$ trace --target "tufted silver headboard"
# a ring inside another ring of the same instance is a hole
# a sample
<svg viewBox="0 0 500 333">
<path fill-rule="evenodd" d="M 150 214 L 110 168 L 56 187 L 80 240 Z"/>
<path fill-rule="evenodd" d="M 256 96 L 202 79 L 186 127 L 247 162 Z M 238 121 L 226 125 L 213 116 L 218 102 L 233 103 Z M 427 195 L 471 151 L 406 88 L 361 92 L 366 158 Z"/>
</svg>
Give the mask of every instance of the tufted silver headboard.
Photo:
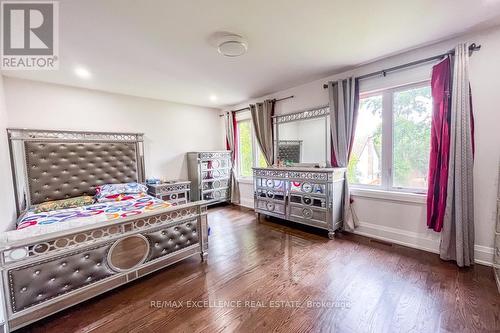
<svg viewBox="0 0 500 333">
<path fill-rule="evenodd" d="M 8 129 L 9 144 L 11 155 L 12 168 L 18 213 L 32 205 L 51 200 L 55 200 L 84 195 L 95 195 L 95 186 L 107 183 L 144 182 L 143 134 L 133 133 L 117 133 L 43 130 Z"/>
</svg>

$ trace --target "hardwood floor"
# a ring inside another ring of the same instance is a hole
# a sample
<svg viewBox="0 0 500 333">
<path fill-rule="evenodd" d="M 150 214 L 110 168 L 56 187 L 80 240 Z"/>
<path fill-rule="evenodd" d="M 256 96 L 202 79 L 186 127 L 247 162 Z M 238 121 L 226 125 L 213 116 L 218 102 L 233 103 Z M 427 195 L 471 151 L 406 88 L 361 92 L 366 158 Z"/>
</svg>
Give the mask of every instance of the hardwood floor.
<svg viewBox="0 0 500 333">
<path fill-rule="evenodd" d="M 453 263 L 443 262 L 436 255 L 404 247 L 373 242 L 366 238 L 349 234 L 342 234 L 330 242 L 322 231 L 292 229 L 273 221 L 256 221 L 253 211 L 228 206 L 211 209 L 208 214 L 211 228 L 208 263 L 201 263 L 199 257 L 194 257 L 130 284 L 48 318 L 23 330 L 32 332 L 290 332 L 500 332 L 500 297 L 497 291 L 491 267 L 477 265 L 471 269 L 458 269 Z M 207 302 L 208 307 L 195 307 L 203 302 Z"/>
</svg>

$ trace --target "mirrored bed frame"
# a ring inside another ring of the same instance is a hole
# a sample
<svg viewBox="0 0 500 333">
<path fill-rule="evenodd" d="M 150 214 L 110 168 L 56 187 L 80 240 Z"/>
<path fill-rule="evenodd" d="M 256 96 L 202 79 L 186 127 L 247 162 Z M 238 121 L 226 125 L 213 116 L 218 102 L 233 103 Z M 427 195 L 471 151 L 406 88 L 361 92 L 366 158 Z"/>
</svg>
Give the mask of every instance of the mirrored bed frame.
<svg viewBox="0 0 500 333">
<path fill-rule="evenodd" d="M 105 292 L 198 253 L 205 261 L 208 248 L 207 215 L 205 202 L 199 201 L 184 205 L 165 208 L 108 222 L 92 223 L 74 228 L 38 234 L 33 237 L 5 237 L 0 246 L 0 260 L 5 322 L 9 330 L 17 329 L 49 315 Z M 84 195 L 94 195 L 96 186 L 106 183 L 144 182 L 143 134 L 133 133 L 110 133 L 9 129 L 8 134 L 18 216 L 31 206 L 42 202 Z M 23 229 L 4 233 L 22 235 Z"/>
</svg>

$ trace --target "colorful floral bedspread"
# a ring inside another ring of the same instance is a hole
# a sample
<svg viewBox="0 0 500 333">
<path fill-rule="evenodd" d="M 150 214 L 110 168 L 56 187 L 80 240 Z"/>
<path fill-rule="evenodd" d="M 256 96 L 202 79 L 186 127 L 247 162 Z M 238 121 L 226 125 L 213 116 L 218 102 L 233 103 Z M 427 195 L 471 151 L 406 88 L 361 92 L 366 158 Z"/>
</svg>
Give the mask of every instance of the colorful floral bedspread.
<svg viewBox="0 0 500 333">
<path fill-rule="evenodd" d="M 23 229 L 32 226 L 52 225 L 52 224 L 78 220 L 82 221 L 87 220 L 91 223 L 103 222 L 140 214 L 164 208 L 170 207 L 170 204 L 154 197 L 150 196 L 146 196 L 141 198 L 115 202 L 115 201 L 104 202 L 76 208 L 63 209 L 47 212 L 36 213 L 33 211 L 29 211 L 21 217 L 18 223 L 17 229 Z"/>
</svg>

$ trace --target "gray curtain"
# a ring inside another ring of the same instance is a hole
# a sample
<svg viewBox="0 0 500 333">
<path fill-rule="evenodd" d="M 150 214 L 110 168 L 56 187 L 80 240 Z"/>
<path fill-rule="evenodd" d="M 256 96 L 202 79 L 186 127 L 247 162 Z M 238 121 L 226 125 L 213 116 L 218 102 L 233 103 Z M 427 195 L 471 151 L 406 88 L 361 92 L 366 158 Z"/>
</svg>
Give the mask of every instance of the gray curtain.
<svg viewBox="0 0 500 333">
<path fill-rule="evenodd" d="M 359 101 L 359 81 L 352 77 L 346 79 L 328 83 L 330 112 L 331 134 L 331 156 L 332 166 L 337 167 L 347 167 L 354 137 Z M 358 224 L 358 219 L 351 204 L 349 188 L 346 175 L 343 202 L 343 225 L 345 230 L 353 230 Z"/>
<path fill-rule="evenodd" d="M 229 149 L 232 153 L 232 159 L 231 182 L 231 203 L 239 204 L 240 200 L 240 196 L 238 182 L 236 178 L 235 165 L 236 154 L 237 152 L 235 141 L 235 125 L 234 112 L 226 112 L 225 116 L 226 138 L 227 145 Z"/>
<path fill-rule="evenodd" d="M 260 147 L 268 166 L 274 165 L 274 153 L 273 130 L 272 117 L 274 113 L 275 100 L 266 100 L 262 103 L 251 104 L 250 108 L 253 125 L 257 141 Z"/>
<path fill-rule="evenodd" d="M 448 190 L 440 247 L 440 257 L 445 260 L 455 260 L 460 267 L 473 265 L 474 261 L 474 210 L 473 203 L 474 199 L 473 190 L 473 124 L 469 78 L 469 52 L 467 43 L 456 46 L 453 69 L 451 103 L 450 140 L 450 149 L 448 183 Z"/>
</svg>

